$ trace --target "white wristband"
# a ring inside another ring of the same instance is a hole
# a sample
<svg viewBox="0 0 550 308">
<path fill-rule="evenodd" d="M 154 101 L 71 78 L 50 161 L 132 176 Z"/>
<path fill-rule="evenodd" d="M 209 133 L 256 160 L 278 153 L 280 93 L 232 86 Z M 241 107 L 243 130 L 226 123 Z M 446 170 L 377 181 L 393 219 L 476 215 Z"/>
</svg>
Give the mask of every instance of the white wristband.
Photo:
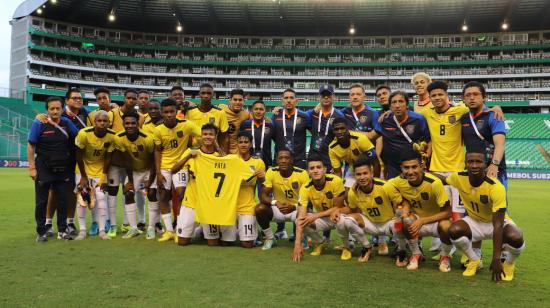
<svg viewBox="0 0 550 308">
<path fill-rule="evenodd" d="M 271 201 L 271 205 L 274 206 L 275 206 L 277 202 L 278 201 L 274 199 Z"/>
</svg>

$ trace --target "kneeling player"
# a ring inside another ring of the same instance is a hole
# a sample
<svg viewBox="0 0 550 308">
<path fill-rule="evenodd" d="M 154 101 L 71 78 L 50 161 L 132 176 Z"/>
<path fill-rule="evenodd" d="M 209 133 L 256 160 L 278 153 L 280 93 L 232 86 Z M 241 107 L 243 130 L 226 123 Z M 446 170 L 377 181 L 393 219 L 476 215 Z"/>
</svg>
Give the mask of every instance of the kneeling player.
<svg viewBox="0 0 550 308">
<path fill-rule="evenodd" d="M 255 212 L 256 218 L 265 236 L 264 242 L 262 250 L 267 250 L 271 249 L 276 240 L 270 226 L 271 221 L 282 223 L 289 221 L 293 222 L 296 220 L 298 200 L 300 188 L 308 182 L 309 178 L 305 170 L 293 166 L 292 152 L 288 149 L 282 149 L 277 152 L 276 161 L 277 166 L 268 169 L 265 175 L 265 180 L 261 191 L 260 198 L 261 203 L 256 206 Z"/>
<path fill-rule="evenodd" d="M 451 240 L 454 245 L 468 256 L 469 261 L 463 276 L 474 276 L 481 261 L 480 257 L 474 251 L 471 243 L 492 238 L 493 242 L 493 256 L 491 265 L 492 277 L 494 281 L 509 281 L 513 279 L 516 259 L 521 253 L 525 246 L 522 232 L 506 213 L 507 205 L 505 188 L 497 178 L 490 178 L 486 176 L 486 159 L 487 155 L 484 148 L 470 149 L 466 155 L 466 167 L 467 171 L 463 172 L 452 173 L 445 181 L 459 190 L 460 196 L 463 201 L 468 215 L 460 220 L 453 222 L 448 231 Z M 501 262 L 501 253 L 504 249 L 508 253 L 504 262 Z"/>
<path fill-rule="evenodd" d="M 347 206 L 332 214 L 331 219 L 337 222 L 336 228 L 344 243 L 346 242 L 351 234 L 355 240 L 363 245 L 359 262 L 367 262 L 371 253 L 371 244 L 367 239 L 366 234 L 382 237 L 396 235 L 394 213 L 394 209 L 385 190 L 384 186 L 387 185 L 384 181 L 374 178 L 373 167 L 368 159 L 363 158 L 355 161 L 353 167 L 356 184 L 349 191 L 346 199 Z M 388 255 L 388 248 L 386 242 L 380 242 L 378 248 L 379 255 Z M 350 249 L 344 248 L 341 257 L 342 260 L 350 260 L 352 256 Z M 398 249 L 403 251 L 406 247 L 405 239 L 402 236 L 398 240 Z"/>
<path fill-rule="evenodd" d="M 261 159 L 257 157 L 252 157 L 250 151 L 252 147 L 252 136 L 249 132 L 243 131 L 237 135 L 237 141 L 238 153 L 239 155 L 254 173 L 255 179 L 248 182 L 243 182 L 237 198 L 238 229 L 241 246 L 245 248 L 252 248 L 254 245 L 254 241 L 258 235 L 256 224 L 255 209 L 256 205 L 255 196 L 257 181 L 262 182 L 265 180 L 265 165 Z"/>
<path fill-rule="evenodd" d="M 328 245 L 328 240 L 322 236 L 319 232 L 328 231 L 335 228 L 335 224 L 330 218 L 331 214 L 344 206 L 344 200 L 345 190 L 343 182 L 340 177 L 326 173 L 326 168 L 321 157 L 314 153 L 310 153 L 307 164 L 309 176 L 312 180 L 301 188 L 299 198 L 298 216 L 296 220 L 296 239 L 293 254 L 293 261 L 300 261 L 302 254 L 302 250 L 301 239 L 304 234 L 310 237 L 316 245 L 310 256 L 319 256 Z M 315 211 L 315 213 L 307 213 L 307 208 L 311 206 Z"/>
<path fill-rule="evenodd" d="M 418 152 L 410 150 L 404 152 L 401 156 L 401 166 L 402 176 L 396 177 L 388 181 L 387 192 L 393 204 L 402 205 L 402 219 L 403 225 L 402 232 L 407 238 L 412 254 L 407 266 L 407 270 L 416 270 L 422 255 L 419 245 L 419 238 L 427 236 L 438 237 L 442 240 L 439 268 L 440 272 L 450 272 L 450 259 L 449 254 L 452 247 L 446 231 L 450 227 L 451 209 L 448 196 L 440 179 L 433 175 L 424 173 L 422 158 Z M 405 251 L 398 251 L 397 266 L 405 266 Z"/>
</svg>

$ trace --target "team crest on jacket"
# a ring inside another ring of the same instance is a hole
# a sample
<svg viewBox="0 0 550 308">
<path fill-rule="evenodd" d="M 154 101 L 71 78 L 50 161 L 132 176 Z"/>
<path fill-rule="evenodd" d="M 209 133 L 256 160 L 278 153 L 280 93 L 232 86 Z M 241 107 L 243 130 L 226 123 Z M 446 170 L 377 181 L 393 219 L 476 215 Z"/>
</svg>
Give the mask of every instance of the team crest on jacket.
<svg viewBox="0 0 550 308">
<path fill-rule="evenodd" d="M 178 139 L 179 138 L 183 138 L 183 134 L 184 136 L 183 131 L 178 131 L 177 134 Z"/>
<path fill-rule="evenodd" d="M 377 197 L 374 199 L 376 203 L 377 204 L 381 205 L 383 202 L 383 201 L 382 197 L 378 196 L 380 197 Z"/>
<path fill-rule="evenodd" d="M 366 124 L 368 120 L 368 117 L 364 115 L 360 117 L 359 120 L 361 124 Z"/>
<path fill-rule="evenodd" d="M 298 189 L 299 187 L 299 183 L 297 182 L 292 182 L 292 184 L 291 184 L 293 189 Z"/>
<path fill-rule="evenodd" d="M 449 116 L 449 123 L 450 123 L 452 124 L 456 122 L 456 118 L 453 114 L 452 116 Z"/>
<path fill-rule="evenodd" d="M 489 203 L 489 199 L 487 195 L 480 195 L 480 202 L 484 204 L 485 204 Z"/>
<path fill-rule="evenodd" d="M 326 197 L 329 199 L 332 199 L 333 197 L 332 191 L 331 193 L 330 191 L 326 193 Z"/>
<path fill-rule="evenodd" d="M 484 120 L 482 119 L 477 121 L 476 122 L 476 126 L 478 129 L 478 130 L 482 129 L 484 124 Z"/>
<path fill-rule="evenodd" d="M 413 125 L 407 125 L 405 128 L 406 132 L 410 135 L 414 133 L 415 129 L 415 126 Z"/>
<path fill-rule="evenodd" d="M 422 192 L 421 194 L 421 198 L 424 200 L 429 200 L 429 193 L 425 192 Z"/>
</svg>

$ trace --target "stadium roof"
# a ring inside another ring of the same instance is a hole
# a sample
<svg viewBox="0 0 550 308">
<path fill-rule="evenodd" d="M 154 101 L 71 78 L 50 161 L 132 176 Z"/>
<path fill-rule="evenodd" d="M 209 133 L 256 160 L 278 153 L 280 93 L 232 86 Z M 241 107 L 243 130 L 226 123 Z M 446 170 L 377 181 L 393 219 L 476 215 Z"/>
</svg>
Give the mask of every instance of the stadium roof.
<svg viewBox="0 0 550 308">
<path fill-rule="evenodd" d="M 502 21 L 507 21 L 511 31 L 541 30 L 550 28 L 550 1 L 546 0 L 331 0 L 152 0 L 26 0 L 17 9 L 13 18 L 20 18 L 30 14 L 67 22 L 97 26 L 151 32 L 175 32 L 178 21 L 183 25 L 184 33 L 195 34 L 241 35 L 338 36 L 346 36 L 351 25 L 355 26 L 357 36 L 458 33 L 463 23 L 467 23 L 470 32 L 499 32 Z M 108 16 L 112 11 L 117 19 L 113 22 L 108 21 Z M 41 7 L 41 15 L 36 11 Z"/>
</svg>

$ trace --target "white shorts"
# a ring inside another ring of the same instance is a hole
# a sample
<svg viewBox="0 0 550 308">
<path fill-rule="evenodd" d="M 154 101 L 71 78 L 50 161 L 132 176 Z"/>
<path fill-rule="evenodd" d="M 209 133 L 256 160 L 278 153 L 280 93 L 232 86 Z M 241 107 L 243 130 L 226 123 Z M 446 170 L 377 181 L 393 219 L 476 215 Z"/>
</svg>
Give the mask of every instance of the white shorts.
<svg viewBox="0 0 550 308">
<path fill-rule="evenodd" d="M 161 172 L 165 180 L 164 187 L 164 189 L 168 190 L 172 190 L 172 185 L 176 188 L 182 187 L 186 187 L 188 178 L 188 172 L 183 170 L 181 170 L 173 175 L 169 170 L 166 170 L 162 169 Z M 156 184 L 156 180 L 155 178 L 155 182 Z M 156 188 L 156 185 L 155 187 L 152 188 Z"/>
<path fill-rule="evenodd" d="M 323 218 L 316 219 L 313 224 L 315 227 L 315 231 L 325 231 L 330 230 L 335 228 L 336 226 L 329 217 L 321 217 Z M 307 215 L 311 215 L 313 214 L 309 214 Z"/>
<path fill-rule="evenodd" d="M 203 230 L 204 238 L 208 240 L 215 239 L 221 239 L 222 241 L 231 242 L 236 241 L 236 226 L 224 226 L 205 224 L 201 224 L 202 230 Z M 221 232 L 221 237 L 220 235 Z"/>
<path fill-rule="evenodd" d="M 375 223 L 370 221 L 367 217 L 362 214 L 361 215 L 362 219 L 363 217 L 363 222 L 365 226 L 363 229 L 365 233 L 372 235 L 382 236 L 384 235 L 388 236 L 392 236 L 393 234 L 393 228 L 395 221 L 396 220 L 392 219 L 386 222 L 382 223 Z"/>
<path fill-rule="evenodd" d="M 144 190 L 147 182 L 149 180 L 150 170 L 145 170 L 143 171 L 133 171 L 133 179 L 134 189 L 137 191 Z M 126 177 L 124 184 L 125 182 L 125 185 L 129 181 L 128 177 Z"/>
<path fill-rule="evenodd" d="M 296 220 L 297 214 L 297 210 L 294 211 L 288 214 L 284 214 L 279 210 L 277 206 L 271 206 L 273 213 L 273 218 L 272 220 L 278 223 L 280 223 L 290 221 L 294 222 Z"/>
<path fill-rule="evenodd" d="M 352 168 L 348 168 L 344 176 L 344 185 L 346 188 L 350 188 L 354 186 L 356 182 L 355 176 L 354 175 L 354 171 L 353 173 Z"/>
<path fill-rule="evenodd" d="M 248 215 L 238 214 L 238 232 L 240 241 L 253 241 L 257 238 L 258 234 L 258 230 L 256 226 L 256 219 L 255 215 Z"/>
<path fill-rule="evenodd" d="M 438 228 L 438 222 L 432 222 L 434 223 L 426 224 L 422 225 L 422 226 L 420 229 L 419 233 L 421 237 L 439 237 Z"/>
<path fill-rule="evenodd" d="M 470 228 L 472 235 L 472 242 L 475 242 L 483 240 L 491 239 L 493 236 L 493 226 L 492 222 L 483 222 L 476 220 L 469 216 L 467 216 L 461 219 L 466 222 Z M 515 226 L 515 223 L 511 220 L 505 219 L 503 224 L 503 228 L 510 224 Z"/>
<path fill-rule="evenodd" d="M 465 209 L 463 204 L 460 198 L 458 189 L 454 187 L 449 185 L 445 185 L 444 187 L 447 194 L 452 208 L 452 212 L 457 213 L 465 213 Z M 433 172 L 440 175 L 446 177 L 450 176 L 453 172 Z"/>
<path fill-rule="evenodd" d="M 111 186 L 118 187 L 120 184 L 125 182 L 126 175 L 126 171 L 125 168 L 120 167 L 116 166 L 110 166 L 108 171 L 108 175 L 107 177 L 108 181 L 108 185 Z"/>
<path fill-rule="evenodd" d="M 187 238 L 192 238 L 194 234 L 195 227 L 198 225 L 195 221 L 195 209 L 182 205 L 180 209 L 180 213 L 177 217 L 176 233 L 178 237 Z"/>
</svg>

